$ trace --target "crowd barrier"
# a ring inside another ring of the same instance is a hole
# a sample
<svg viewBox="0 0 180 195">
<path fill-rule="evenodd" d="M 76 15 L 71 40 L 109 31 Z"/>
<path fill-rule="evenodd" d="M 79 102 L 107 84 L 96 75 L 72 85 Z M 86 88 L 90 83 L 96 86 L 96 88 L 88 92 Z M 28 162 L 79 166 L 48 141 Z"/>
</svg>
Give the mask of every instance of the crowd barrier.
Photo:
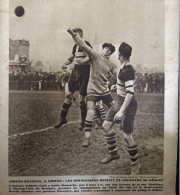
<svg viewBox="0 0 180 195">
<path fill-rule="evenodd" d="M 64 87 L 61 82 L 55 81 L 20 81 L 9 81 L 9 90 L 32 90 L 30 91 L 37 90 L 53 90 L 64 91 Z M 164 88 L 163 86 L 159 86 L 153 85 L 152 86 L 147 84 L 144 86 L 135 84 L 135 92 L 142 93 L 164 93 Z"/>
<path fill-rule="evenodd" d="M 62 82 L 54 81 L 22 81 L 24 82 L 20 81 L 9 81 L 9 90 L 64 90 L 64 88 L 61 83 Z"/>
</svg>

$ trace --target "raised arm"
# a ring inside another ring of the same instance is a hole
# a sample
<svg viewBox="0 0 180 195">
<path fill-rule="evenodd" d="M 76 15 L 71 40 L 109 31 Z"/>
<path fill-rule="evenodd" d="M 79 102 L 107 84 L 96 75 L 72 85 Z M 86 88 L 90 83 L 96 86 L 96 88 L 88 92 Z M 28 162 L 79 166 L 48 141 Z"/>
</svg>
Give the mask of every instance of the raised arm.
<svg viewBox="0 0 180 195">
<path fill-rule="evenodd" d="M 86 58 L 78 58 L 74 61 L 76 61 L 76 64 L 80 65 L 84 65 L 82 64 L 86 65 L 86 63 L 90 61 L 90 57 L 88 56 L 84 57 Z"/>
<path fill-rule="evenodd" d="M 72 37 L 77 44 L 77 46 L 78 44 L 80 48 L 81 47 L 90 57 L 94 57 L 94 56 L 96 53 L 93 49 L 86 44 L 84 40 L 79 37 L 78 34 L 74 33 L 72 29 L 71 28 L 66 31 L 72 36 Z"/>
</svg>

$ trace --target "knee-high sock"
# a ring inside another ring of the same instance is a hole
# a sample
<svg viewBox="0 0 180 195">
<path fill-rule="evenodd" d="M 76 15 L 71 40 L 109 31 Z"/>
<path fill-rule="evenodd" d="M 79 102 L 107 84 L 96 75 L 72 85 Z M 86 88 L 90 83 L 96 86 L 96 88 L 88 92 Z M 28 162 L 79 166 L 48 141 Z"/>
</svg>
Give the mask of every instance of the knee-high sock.
<svg viewBox="0 0 180 195">
<path fill-rule="evenodd" d="M 102 120 L 104 121 L 106 117 L 106 112 L 104 107 L 102 106 L 99 110 Z"/>
<path fill-rule="evenodd" d="M 80 101 L 80 105 L 81 115 L 81 123 L 84 124 L 85 122 L 86 117 L 87 113 L 87 110 L 85 101 Z"/>
<path fill-rule="evenodd" d="M 85 132 L 90 132 L 92 128 L 93 123 L 94 111 L 95 110 L 87 110 L 87 115 L 85 121 Z"/>
<path fill-rule="evenodd" d="M 95 107 L 94 114 L 93 121 L 94 119 L 94 121 L 98 119 L 98 118 L 102 118 L 101 117 L 100 111 L 96 108 Z"/>
<path fill-rule="evenodd" d="M 68 111 L 71 106 L 72 103 L 66 104 L 68 103 L 63 103 L 63 104 L 60 114 L 60 118 L 66 118 Z"/>
<path fill-rule="evenodd" d="M 117 148 L 116 137 L 116 133 L 114 131 L 107 133 L 105 136 L 105 138 L 107 142 L 109 154 L 112 156 L 117 154 Z"/>
<path fill-rule="evenodd" d="M 137 145 L 133 145 L 135 146 L 127 146 L 127 150 L 129 154 L 131 162 L 132 166 L 133 165 L 138 161 L 138 149 Z"/>
</svg>

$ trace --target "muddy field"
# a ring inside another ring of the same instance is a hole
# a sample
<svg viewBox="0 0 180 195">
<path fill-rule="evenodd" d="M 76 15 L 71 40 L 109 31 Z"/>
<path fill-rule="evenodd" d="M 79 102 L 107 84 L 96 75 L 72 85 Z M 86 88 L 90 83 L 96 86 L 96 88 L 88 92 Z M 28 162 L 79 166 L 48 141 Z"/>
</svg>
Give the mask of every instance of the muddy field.
<svg viewBox="0 0 180 195">
<path fill-rule="evenodd" d="M 11 91 L 9 95 L 9 176 L 49 176 L 72 175 L 126 175 L 130 174 L 130 162 L 126 150 L 122 132 L 116 127 L 117 136 L 120 159 L 105 165 L 100 164 L 100 160 L 105 157 L 107 153 L 106 144 L 102 130 L 92 130 L 91 144 L 87 149 L 81 146 L 84 134 L 85 133 L 78 130 L 80 115 L 78 104 L 71 107 L 68 116 L 68 120 L 69 124 L 65 125 L 58 129 L 54 129 L 53 126 L 58 120 L 60 106 L 62 105 L 64 98 L 64 93 L 55 91 L 53 92 L 48 91 L 44 92 L 34 91 Z M 163 174 L 163 159 L 164 115 L 164 94 L 145 94 L 136 94 L 138 102 L 138 109 L 135 121 L 134 133 L 134 137 L 139 147 L 141 168 L 140 175 L 159 175 Z"/>
</svg>

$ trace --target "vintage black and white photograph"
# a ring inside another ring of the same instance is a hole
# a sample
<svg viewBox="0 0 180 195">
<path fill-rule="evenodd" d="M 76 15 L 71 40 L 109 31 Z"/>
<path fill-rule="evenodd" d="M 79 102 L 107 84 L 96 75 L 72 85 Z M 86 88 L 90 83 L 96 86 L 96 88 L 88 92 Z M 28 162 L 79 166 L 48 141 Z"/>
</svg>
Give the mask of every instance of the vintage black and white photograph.
<svg viewBox="0 0 180 195">
<path fill-rule="evenodd" d="M 164 159 L 164 105 L 165 73 L 164 69 L 165 63 L 165 0 L 60 0 L 56 1 L 48 0 L 10 0 L 9 17 L 9 124 L 8 151 L 8 176 L 32 176 L 105 175 L 163 175 Z"/>
</svg>

